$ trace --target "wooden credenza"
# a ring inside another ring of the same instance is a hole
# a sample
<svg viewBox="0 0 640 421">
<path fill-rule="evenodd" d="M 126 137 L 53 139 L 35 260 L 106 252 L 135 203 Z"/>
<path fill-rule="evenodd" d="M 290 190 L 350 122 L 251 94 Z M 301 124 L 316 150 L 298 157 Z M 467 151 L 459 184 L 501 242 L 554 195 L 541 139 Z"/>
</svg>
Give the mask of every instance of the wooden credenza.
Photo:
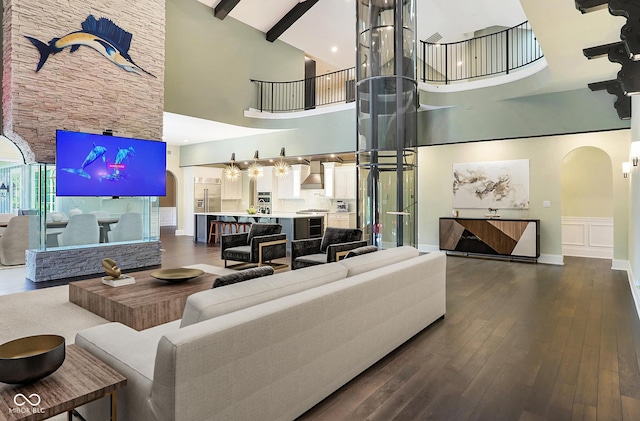
<svg viewBox="0 0 640 421">
<path fill-rule="evenodd" d="M 540 255 L 540 220 L 535 219 L 469 218 L 462 218 L 444 217 L 439 220 L 439 249 L 446 251 L 451 251 L 463 253 L 521 258 L 537 259 Z"/>
</svg>

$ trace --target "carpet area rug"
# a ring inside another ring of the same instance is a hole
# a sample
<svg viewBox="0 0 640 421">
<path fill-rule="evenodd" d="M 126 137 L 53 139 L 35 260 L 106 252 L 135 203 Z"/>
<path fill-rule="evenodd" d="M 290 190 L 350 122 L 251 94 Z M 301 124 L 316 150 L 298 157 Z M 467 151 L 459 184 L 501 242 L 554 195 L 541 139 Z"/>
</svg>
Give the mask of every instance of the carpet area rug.
<svg viewBox="0 0 640 421">
<path fill-rule="evenodd" d="M 68 285 L 0 296 L 0 344 L 11 340 L 26 336 L 45 334 L 56 334 L 65 337 L 67 345 L 74 343 L 76 333 L 83 329 L 109 322 L 108 321 L 68 301 Z"/>
<path fill-rule="evenodd" d="M 68 301 L 68 285 L 32 291 L 0 296 L 0 344 L 22 337 L 43 334 L 56 334 L 65 337 L 67 345 L 74 343 L 76 333 L 81 330 L 109 322 L 104 319 Z M 61 414 L 50 418 L 50 421 L 67 421 L 67 414 Z M 74 417 L 74 421 L 79 419 Z"/>
</svg>

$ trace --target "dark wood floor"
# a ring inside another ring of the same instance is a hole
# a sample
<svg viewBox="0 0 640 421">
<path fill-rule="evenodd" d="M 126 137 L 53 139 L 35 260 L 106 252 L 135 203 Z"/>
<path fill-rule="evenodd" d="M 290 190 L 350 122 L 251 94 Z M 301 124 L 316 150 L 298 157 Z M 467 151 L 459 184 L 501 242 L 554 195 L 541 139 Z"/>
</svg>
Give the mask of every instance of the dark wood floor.
<svg viewBox="0 0 640 421">
<path fill-rule="evenodd" d="M 565 258 L 565 266 L 519 263 L 448 256 L 447 269 L 447 315 L 305 414 L 300 420 L 619 420 L 640 420 L 640 327 L 625 272 L 611 270 L 611 260 Z"/>
<path fill-rule="evenodd" d="M 302 416 L 301 421 L 318 420 L 447 420 L 640 420 L 640 326 L 625 272 L 611 270 L 611 260 L 565 258 L 565 266 L 509 262 L 449 256 L 447 266 L 447 315 L 396 350 Z M 219 248 L 193 242 L 191 237 L 174 237 L 170 229 L 162 229 L 163 267 L 203 263 L 222 265 Z"/>
</svg>

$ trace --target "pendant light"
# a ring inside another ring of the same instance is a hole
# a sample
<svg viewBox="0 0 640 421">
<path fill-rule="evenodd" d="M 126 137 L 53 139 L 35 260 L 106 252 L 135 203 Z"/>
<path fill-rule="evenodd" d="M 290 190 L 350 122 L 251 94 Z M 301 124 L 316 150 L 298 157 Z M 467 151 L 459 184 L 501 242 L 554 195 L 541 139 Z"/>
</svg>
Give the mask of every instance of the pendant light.
<svg viewBox="0 0 640 421">
<path fill-rule="evenodd" d="M 276 177 L 281 178 L 286 178 L 291 170 L 291 166 L 282 160 L 285 156 L 285 150 L 284 146 L 281 150 L 280 155 L 280 159 L 274 166 L 275 173 Z"/>
<path fill-rule="evenodd" d="M 255 179 L 256 179 L 263 176 L 263 171 L 262 167 L 257 161 L 259 158 L 259 154 L 257 150 L 256 149 L 254 156 L 254 161 L 248 168 L 248 176 Z"/>
<path fill-rule="evenodd" d="M 224 174 L 227 179 L 231 181 L 235 181 L 239 179 L 241 172 L 240 174 L 240 169 L 236 166 L 235 165 L 235 153 L 232 153 L 230 163 L 230 165 L 226 166 L 224 170 Z"/>
</svg>

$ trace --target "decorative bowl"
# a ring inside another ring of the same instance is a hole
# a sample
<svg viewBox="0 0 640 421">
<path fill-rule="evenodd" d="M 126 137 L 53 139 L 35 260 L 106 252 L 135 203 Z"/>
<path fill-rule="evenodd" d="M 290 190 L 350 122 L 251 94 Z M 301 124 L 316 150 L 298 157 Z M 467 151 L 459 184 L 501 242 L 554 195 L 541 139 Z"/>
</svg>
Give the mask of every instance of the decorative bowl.
<svg viewBox="0 0 640 421">
<path fill-rule="evenodd" d="M 65 338 L 57 335 L 38 335 L 17 339 L 0 345 L 0 382 L 12 384 L 23 384 L 30 383 L 43 378 L 55 372 L 63 363 L 66 355 Z"/>
<path fill-rule="evenodd" d="M 199 269 L 179 268 L 173 269 L 165 269 L 157 271 L 151 273 L 150 276 L 157 279 L 170 282 L 181 282 L 189 280 L 201 275 L 205 272 Z"/>
</svg>

